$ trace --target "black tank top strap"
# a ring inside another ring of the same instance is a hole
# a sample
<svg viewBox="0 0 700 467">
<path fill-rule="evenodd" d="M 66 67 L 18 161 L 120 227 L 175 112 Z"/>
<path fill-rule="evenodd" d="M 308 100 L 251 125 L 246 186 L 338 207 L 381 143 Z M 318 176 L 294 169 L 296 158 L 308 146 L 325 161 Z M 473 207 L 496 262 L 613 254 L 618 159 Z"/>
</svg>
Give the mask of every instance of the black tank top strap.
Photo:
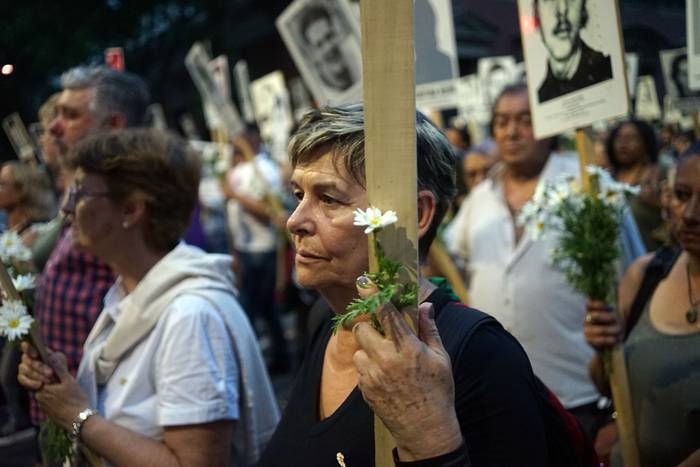
<svg viewBox="0 0 700 467">
<path fill-rule="evenodd" d="M 659 283 L 667 276 L 680 255 L 681 251 L 679 248 L 665 246 L 656 250 L 655 254 L 645 270 L 644 277 L 631 307 L 629 316 L 625 326 L 625 330 L 624 339 L 626 340 L 629 334 L 636 324 Z"/>
</svg>

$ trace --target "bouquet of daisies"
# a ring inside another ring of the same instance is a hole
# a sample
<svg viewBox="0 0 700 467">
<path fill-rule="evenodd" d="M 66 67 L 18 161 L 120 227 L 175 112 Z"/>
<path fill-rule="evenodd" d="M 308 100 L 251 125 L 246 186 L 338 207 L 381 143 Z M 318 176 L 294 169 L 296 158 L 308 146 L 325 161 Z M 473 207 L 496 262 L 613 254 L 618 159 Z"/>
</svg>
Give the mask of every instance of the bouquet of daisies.
<svg viewBox="0 0 700 467">
<path fill-rule="evenodd" d="M 615 261 L 622 255 L 618 241 L 621 219 L 626 209 L 626 195 L 638 193 L 639 189 L 613 180 L 608 172 L 598 167 L 586 166 L 590 184 L 588 191 L 572 176 L 548 181 L 539 185 L 531 201 L 522 208 L 517 222 L 526 227 L 531 236 L 536 239 L 542 235 L 556 235 L 558 245 L 552 252 L 552 263 L 561 270 L 572 287 L 587 297 L 608 302 L 614 300 L 614 285 L 616 281 Z"/>
<path fill-rule="evenodd" d="M 31 251 L 22 242 L 18 234 L 14 232 L 6 231 L 0 235 L 0 261 L 3 265 L 12 282 L 13 287 L 16 292 L 5 290 L 5 296 L 0 307 L 0 335 L 6 337 L 8 341 L 15 342 L 27 338 L 34 320 L 27 310 L 33 305 L 33 294 L 35 283 L 35 276 L 31 271 Z"/>
<path fill-rule="evenodd" d="M 40 339 L 36 321 L 29 312 L 34 302 L 35 275 L 31 272 L 33 268 L 31 263 L 32 255 L 31 250 L 24 245 L 19 235 L 15 232 L 7 231 L 0 235 L 0 281 L 3 291 L 2 305 L 0 305 L 0 335 L 6 338 L 10 344 L 16 344 L 22 341 L 27 341 L 37 349 L 44 356 L 45 351 Z M 46 420 L 41 426 L 39 440 L 43 458 L 52 464 L 61 464 L 67 459 L 70 465 L 76 465 L 76 452 L 67 432 L 50 420 Z"/>
</svg>

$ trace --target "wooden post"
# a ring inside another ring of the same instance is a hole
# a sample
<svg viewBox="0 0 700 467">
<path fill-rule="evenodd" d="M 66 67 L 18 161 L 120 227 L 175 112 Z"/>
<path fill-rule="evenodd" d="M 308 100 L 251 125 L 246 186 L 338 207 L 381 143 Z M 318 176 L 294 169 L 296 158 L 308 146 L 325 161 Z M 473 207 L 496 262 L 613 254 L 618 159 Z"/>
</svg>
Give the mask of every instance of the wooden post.
<svg viewBox="0 0 700 467">
<path fill-rule="evenodd" d="M 468 296 L 467 289 L 458 270 L 447 253 L 441 245 L 434 241 L 429 251 L 429 262 L 449 283 L 454 293 L 458 296 L 462 303 L 468 304 Z"/>
<path fill-rule="evenodd" d="M 378 236 L 387 256 L 404 264 L 409 273 L 402 280 L 417 280 L 418 271 L 417 206 L 416 126 L 413 32 L 413 1 L 361 0 L 364 111 L 365 119 L 365 148 L 367 189 L 370 204 L 384 211 L 390 209 L 398 213 L 398 223 L 382 230 Z M 379 418 L 375 416 L 375 464 L 379 467 L 393 466 L 391 450 L 396 444 Z M 412 316 L 407 317 L 410 324 L 416 320 L 415 309 Z"/>
<path fill-rule="evenodd" d="M 639 467 L 640 465 L 633 410 L 631 401 L 629 383 L 624 352 L 622 344 L 617 344 L 610 351 L 611 371 L 609 375 L 611 390 L 616 412 L 615 418 L 625 467 Z M 593 158 L 593 143 L 587 129 L 576 129 L 576 141 L 581 171 L 582 185 L 585 190 L 590 190 L 589 178 L 585 167 Z"/>
</svg>

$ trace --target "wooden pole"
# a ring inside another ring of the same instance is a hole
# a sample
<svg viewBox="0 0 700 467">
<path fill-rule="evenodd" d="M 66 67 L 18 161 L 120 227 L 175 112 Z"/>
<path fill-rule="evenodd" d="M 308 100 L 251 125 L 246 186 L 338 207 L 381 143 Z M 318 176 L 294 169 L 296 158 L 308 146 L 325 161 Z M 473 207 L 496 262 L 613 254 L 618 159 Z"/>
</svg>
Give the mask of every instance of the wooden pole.
<svg viewBox="0 0 700 467">
<path fill-rule="evenodd" d="M 367 188 L 370 204 L 384 211 L 390 209 L 398 213 L 398 223 L 382 230 L 378 238 L 385 250 L 387 256 L 403 264 L 408 272 L 402 281 L 417 281 L 418 272 L 417 205 L 416 126 L 413 33 L 413 1 L 361 0 L 364 111 L 365 115 L 365 148 Z M 396 444 L 379 418 L 375 416 L 375 465 L 379 467 L 394 466 L 391 451 Z M 417 305 L 407 318 L 409 323 L 416 323 Z"/>
<path fill-rule="evenodd" d="M 616 412 L 616 424 L 625 467 L 640 467 L 640 462 L 629 384 L 623 346 L 617 343 L 610 351 L 611 370 L 609 376 L 611 390 Z M 582 185 L 585 190 L 590 190 L 589 178 L 585 167 L 593 160 L 593 143 L 587 129 L 576 129 L 576 141 L 581 171 Z"/>
<path fill-rule="evenodd" d="M 429 251 L 429 262 L 449 283 L 454 293 L 458 296 L 462 303 L 468 304 L 468 296 L 467 289 L 458 270 L 447 253 L 441 245 L 434 241 Z"/>
</svg>

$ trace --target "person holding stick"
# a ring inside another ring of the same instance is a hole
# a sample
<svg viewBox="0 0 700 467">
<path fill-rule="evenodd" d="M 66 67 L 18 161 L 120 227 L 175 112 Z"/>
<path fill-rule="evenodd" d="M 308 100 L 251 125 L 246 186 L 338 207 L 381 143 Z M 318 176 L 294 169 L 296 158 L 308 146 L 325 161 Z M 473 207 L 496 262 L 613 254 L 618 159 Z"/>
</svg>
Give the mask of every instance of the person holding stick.
<svg viewBox="0 0 700 467">
<path fill-rule="evenodd" d="M 577 465 L 577 459 L 562 460 L 549 443 L 545 416 L 550 408 L 521 346 L 492 317 L 455 302 L 450 293 L 422 279 L 420 285 L 418 321 L 413 332 L 393 306 L 387 305 L 378 313 L 385 332 L 381 335 L 369 322 L 360 320 L 332 332 L 330 315 L 316 329 L 280 423 L 261 460 L 259 466 L 374 466 L 373 412 L 381 418 L 396 440 L 395 461 L 400 466 L 405 462 L 421 461 L 430 466 Z M 376 294 L 376 287 L 363 272 L 368 271 L 368 243 L 362 227 L 354 225 L 355 210 L 368 208 L 364 162 L 364 118 L 361 104 L 337 108 L 329 107 L 307 113 L 290 143 L 289 150 L 293 172 L 290 181 L 299 204 L 286 223 L 294 244 L 297 279 L 301 285 L 318 290 L 336 315 L 343 315 L 353 299 Z M 454 157 L 450 145 L 442 133 L 420 113 L 416 114 L 418 186 L 417 190 L 419 255 L 423 261 L 454 193 Z M 561 425 L 556 433 L 567 431 Z"/>
<path fill-rule="evenodd" d="M 673 233 L 681 249 L 665 247 L 640 258 L 631 265 L 619 286 L 618 313 L 611 312 L 612 307 L 601 302 L 588 302 L 584 328 L 585 339 L 597 352 L 589 364 L 589 374 L 601 392 L 609 394 L 610 389 L 604 373 L 602 352 L 624 338 L 634 419 L 638 432 L 641 466 L 700 466 L 700 374 L 697 370 L 700 362 L 700 215 L 700 144 L 695 144 L 680 160 L 672 191 L 669 208 Z M 612 466 L 622 465 L 617 452 L 613 449 Z"/>
<path fill-rule="evenodd" d="M 63 209 L 71 224 L 73 247 L 90 252 L 109 265 L 119 277 L 105 297 L 104 308 L 87 339 L 77 378 L 71 377 L 64 354 L 53 352 L 43 364 L 33 348 L 24 342 L 18 379 L 22 385 L 35 392 L 40 407 L 56 424 L 68 431 L 76 442 L 80 442 L 113 465 L 249 465 L 255 462 L 278 421 L 278 410 L 255 335 L 235 296 L 229 255 L 209 255 L 180 241 L 197 203 L 200 168 L 198 156 L 187 149 L 187 143 L 156 130 L 141 129 L 94 136 L 79 143 L 73 156 L 77 171 Z"/>
</svg>

